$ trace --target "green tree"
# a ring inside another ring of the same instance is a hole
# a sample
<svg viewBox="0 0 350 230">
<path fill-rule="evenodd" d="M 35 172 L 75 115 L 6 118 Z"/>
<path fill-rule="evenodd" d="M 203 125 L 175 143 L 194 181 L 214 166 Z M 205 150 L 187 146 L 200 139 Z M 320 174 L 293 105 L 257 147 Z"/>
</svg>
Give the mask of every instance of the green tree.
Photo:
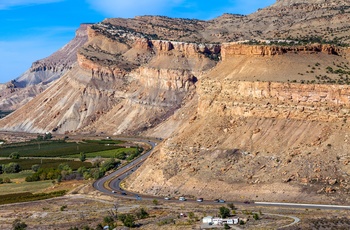
<svg viewBox="0 0 350 230">
<path fill-rule="evenodd" d="M 8 164 L 3 166 L 3 169 L 5 173 L 16 173 L 20 172 L 20 167 L 18 163 L 17 163 L 12 162 Z"/>
<path fill-rule="evenodd" d="M 227 208 L 223 206 L 222 207 L 221 206 L 219 210 L 221 218 L 226 218 L 230 216 L 230 210 Z"/>
<path fill-rule="evenodd" d="M 17 152 L 12 152 L 9 156 L 10 159 L 19 159 L 20 157 L 19 153 Z"/>
<path fill-rule="evenodd" d="M 13 230 L 25 230 L 27 227 L 27 223 L 26 225 L 24 221 L 23 223 L 20 219 L 15 219 L 12 224 Z"/>
<path fill-rule="evenodd" d="M 64 180 L 65 176 L 66 176 L 71 174 L 72 172 L 72 168 L 67 164 L 62 163 L 62 164 L 59 165 L 58 168 L 61 172 L 62 177 Z"/>
<path fill-rule="evenodd" d="M 230 229 L 231 228 L 226 222 L 224 225 L 224 229 Z"/>
<path fill-rule="evenodd" d="M 124 226 L 129 227 L 131 228 L 135 226 L 135 217 L 131 214 L 127 214 L 123 222 Z"/>
<path fill-rule="evenodd" d="M 80 154 L 79 158 L 81 162 L 87 161 L 86 160 L 86 154 L 84 152 L 80 152 Z"/>
<path fill-rule="evenodd" d="M 49 132 L 45 133 L 45 134 L 43 138 L 44 140 L 48 140 L 52 139 L 52 134 Z"/>
</svg>

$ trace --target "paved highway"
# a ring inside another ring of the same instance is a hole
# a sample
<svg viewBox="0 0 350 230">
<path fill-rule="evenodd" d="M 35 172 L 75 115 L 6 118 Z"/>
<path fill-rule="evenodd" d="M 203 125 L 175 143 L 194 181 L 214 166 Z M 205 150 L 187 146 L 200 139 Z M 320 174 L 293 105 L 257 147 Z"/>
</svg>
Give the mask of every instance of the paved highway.
<svg viewBox="0 0 350 230">
<path fill-rule="evenodd" d="M 153 149 L 158 143 L 152 141 L 146 140 L 138 140 L 131 138 L 124 138 L 123 140 L 142 142 L 151 146 L 151 149 L 140 157 L 130 163 L 110 174 L 94 182 L 93 187 L 98 190 L 109 195 L 131 199 L 145 199 L 143 200 L 163 199 L 163 197 L 152 196 L 148 195 L 133 193 L 132 192 L 123 190 L 120 186 L 120 184 L 123 180 L 137 169 L 141 165 L 142 165 L 147 158 L 151 153 Z M 317 209 L 340 210 L 350 210 L 350 206 L 314 204 L 283 203 L 263 202 L 251 202 L 247 201 L 243 202 L 231 201 L 226 201 L 237 205 L 242 205 L 254 207 L 261 206 L 285 207 L 290 208 Z M 208 200 L 203 200 L 203 204 L 223 204 Z M 175 199 L 169 200 L 163 200 L 168 202 L 185 202 Z M 187 202 L 197 202 L 196 200 L 192 199 L 187 199 Z"/>
</svg>

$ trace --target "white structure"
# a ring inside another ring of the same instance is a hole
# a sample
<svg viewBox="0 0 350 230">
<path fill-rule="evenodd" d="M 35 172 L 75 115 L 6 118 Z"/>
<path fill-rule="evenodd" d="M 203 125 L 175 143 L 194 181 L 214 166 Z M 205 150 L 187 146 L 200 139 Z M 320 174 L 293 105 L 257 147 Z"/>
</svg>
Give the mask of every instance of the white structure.
<svg viewBox="0 0 350 230">
<path fill-rule="evenodd" d="M 206 224 L 212 223 L 212 221 L 213 217 L 211 216 L 206 216 L 208 217 L 204 217 L 202 221 L 204 223 L 208 223 Z"/>
<path fill-rule="evenodd" d="M 222 225 L 226 224 L 230 225 L 239 224 L 239 220 L 238 216 L 237 218 L 228 219 L 224 219 L 216 217 L 214 218 L 210 216 L 206 216 L 208 217 L 204 217 L 202 221 L 204 223 L 208 223 L 206 224 L 212 223 L 214 225 Z"/>
</svg>

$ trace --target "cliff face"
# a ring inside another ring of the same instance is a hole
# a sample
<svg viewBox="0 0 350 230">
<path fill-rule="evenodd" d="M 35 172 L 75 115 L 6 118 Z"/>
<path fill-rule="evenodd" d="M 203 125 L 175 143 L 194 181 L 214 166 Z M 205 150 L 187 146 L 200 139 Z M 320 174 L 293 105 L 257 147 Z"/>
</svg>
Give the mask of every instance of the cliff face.
<svg viewBox="0 0 350 230">
<path fill-rule="evenodd" d="M 340 44 L 349 41 L 346 22 L 350 15 L 344 7 L 334 5 L 334 1 L 328 1 L 324 4 L 317 1 L 280 1 L 274 5 L 247 16 L 226 14 L 221 17 L 208 21 L 146 16 L 132 19 L 107 19 L 88 28 L 88 41 L 77 52 L 77 63 L 58 80 L 33 100 L 4 119 L 0 120 L 0 129 L 13 131 L 70 133 L 77 132 L 120 134 L 135 134 L 167 138 L 139 170 L 128 179 L 126 186 L 131 190 L 153 194 L 178 196 L 185 195 L 230 199 L 244 195 L 244 199 L 280 200 L 314 202 L 319 200 L 330 202 L 337 199 L 341 202 L 348 202 L 350 189 L 348 151 L 349 145 L 350 77 L 349 48 L 327 44 L 318 38 L 321 34 L 328 43 Z M 231 42 L 245 40 L 264 39 L 264 45 L 256 45 L 257 41 L 246 41 L 255 45 Z M 36 70 L 44 69 L 39 64 Z"/>
<path fill-rule="evenodd" d="M 52 86 L 44 92 L 35 100 L 16 111 L 10 116 L 1 121 L 2 130 L 11 130 L 33 132 L 51 131 L 62 133 L 79 130 L 83 132 L 107 132 L 116 134 L 127 133 L 137 133 L 151 128 L 173 114 L 181 105 L 185 97 L 195 90 L 195 84 L 201 76 L 203 72 L 215 66 L 217 62 L 209 55 L 219 55 L 221 46 L 211 45 L 152 40 L 139 33 L 103 24 L 98 24 L 88 29 L 88 42 L 78 50 L 77 58 L 78 66 L 74 67 Z M 30 115 L 23 119 L 23 114 L 28 114 L 28 110 L 32 110 Z"/>
<path fill-rule="evenodd" d="M 87 41 L 87 29 L 90 25 L 86 24 L 82 24 L 76 32 L 76 35 L 72 41 L 50 56 L 41 60 L 39 60 L 33 63 L 30 69 L 14 80 L 6 84 L 6 88 L 0 90 L 0 110 L 15 110 L 25 104 L 47 88 L 53 82 L 59 78 L 72 68 L 77 59 L 76 54 L 77 50 Z"/>
<path fill-rule="evenodd" d="M 347 63 L 346 55 L 342 57 L 334 53 L 347 53 L 347 49 L 337 49 L 319 46 L 289 48 L 227 44 L 222 46 L 223 61 L 202 77 L 196 85 L 197 97 L 188 102 L 192 107 L 184 107 L 161 125 L 155 129 L 156 133 L 162 132 L 166 133 L 165 127 L 177 126 L 176 132 L 163 142 L 142 167 L 126 183 L 127 188 L 135 191 L 166 196 L 201 196 L 213 199 L 220 197 L 227 199 L 234 197 L 241 199 L 310 202 L 330 202 L 336 198 L 348 203 L 350 189 L 348 176 L 350 172 L 348 166 L 350 161 L 347 152 L 350 127 L 348 123 L 350 108 L 350 89 L 347 85 L 333 84 L 316 84 L 310 82 L 316 72 L 329 68 L 333 61 Z M 303 69 L 304 83 L 292 83 L 282 76 L 278 78 L 281 73 L 290 72 L 288 78 L 300 75 L 299 69 Z M 271 67 L 268 71 L 269 81 L 253 81 L 256 75 L 260 79 L 265 78 L 266 66 Z M 306 84 L 308 76 L 304 70 L 309 68 L 313 72 Z M 297 63 L 301 60 L 305 61 L 301 67 Z M 184 117 L 179 119 L 179 113 Z"/>
</svg>

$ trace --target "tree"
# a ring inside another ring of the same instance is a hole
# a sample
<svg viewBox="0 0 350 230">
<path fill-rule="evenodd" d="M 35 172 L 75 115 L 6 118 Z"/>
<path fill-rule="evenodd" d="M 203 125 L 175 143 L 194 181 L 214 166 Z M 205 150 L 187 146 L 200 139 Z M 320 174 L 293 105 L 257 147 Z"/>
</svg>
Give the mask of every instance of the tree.
<svg viewBox="0 0 350 230">
<path fill-rule="evenodd" d="M 45 133 L 45 134 L 43 138 L 44 140 L 48 140 L 52 139 L 52 134 L 49 132 Z"/>
<path fill-rule="evenodd" d="M 226 222 L 224 225 L 224 229 L 230 229 L 231 228 Z"/>
<path fill-rule="evenodd" d="M 21 221 L 20 219 L 16 219 L 13 221 L 12 228 L 13 226 L 13 230 L 25 230 L 27 228 L 27 224 L 24 223 L 26 222 L 21 222 Z"/>
<path fill-rule="evenodd" d="M 18 163 L 17 163 L 12 162 L 8 164 L 3 166 L 3 169 L 5 173 L 16 173 L 20 172 L 20 167 Z"/>
<path fill-rule="evenodd" d="M 86 154 L 84 152 L 80 152 L 80 157 L 79 158 L 81 162 L 84 162 L 86 159 Z"/>
<path fill-rule="evenodd" d="M 227 208 L 223 206 L 221 208 L 220 206 L 220 210 L 219 208 L 221 218 L 226 218 L 230 216 L 230 210 Z"/>
<path fill-rule="evenodd" d="M 35 165 L 31 165 L 33 166 L 31 167 L 34 172 L 38 172 L 38 171 L 40 167 L 40 165 L 36 164 Z"/>
<path fill-rule="evenodd" d="M 10 159 L 19 159 L 20 157 L 19 153 L 17 152 L 12 152 L 9 156 Z"/>
<path fill-rule="evenodd" d="M 127 214 L 123 222 L 124 226 L 129 227 L 131 228 L 135 226 L 135 219 L 133 215 L 131 214 Z"/>
</svg>

